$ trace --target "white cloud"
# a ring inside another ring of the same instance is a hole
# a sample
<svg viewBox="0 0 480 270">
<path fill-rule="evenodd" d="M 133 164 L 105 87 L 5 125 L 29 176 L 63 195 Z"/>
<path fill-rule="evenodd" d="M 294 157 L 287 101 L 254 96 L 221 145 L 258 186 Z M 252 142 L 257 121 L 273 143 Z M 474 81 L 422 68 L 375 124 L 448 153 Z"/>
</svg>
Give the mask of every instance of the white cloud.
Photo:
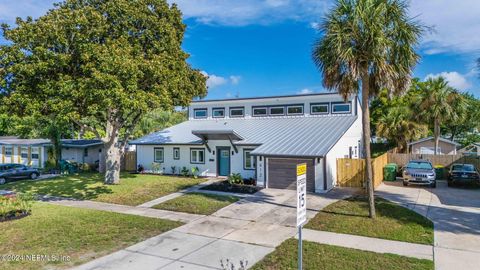
<svg viewBox="0 0 480 270">
<path fill-rule="evenodd" d="M 237 75 L 233 75 L 229 77 L 231 84 L 236 85 L 240 82 L 241 78 L 242 77 Z"/>
<path fill-rule="evenodd" d="M 433 27 L 434 31 L 425 34 L 422 44 L 425 53 L 432 54 L 448 52 L 453 53 L 468 53 L 480 51 L 480 1 L 476 0 L 463 0 L 459 1 L 443 0 L 412 0 L 410 12 L 414 17 L 418 15 L 417 19 L 428 26 Z"/>
<path fill-rule="evenodd" d="M 297 92 L 297 94 L 310 94 L 314 92 L 314 91 L 308 88 L 305 88 Z"/>
<path fill-rule="evenodd" d="M 210 24 L 217 24 L 235 26 L 239 26 L 253 24 L 268 24 L 288 20 L 305 21 L 309 21 L 317 19 L 323 15 L 329 5 L 329 1 L 307 0 L 245 0 L 241 1 L 235 0 L 169 0 L 170 3 L 176 2 L 186 18 L 195 18 L 198 22 Z"/>
<path fill-rule="evenodd" d="M 450 86 L 457 89 L 462 91 L 467 90 L 472 87 L 472 84 L 467 80 L 466 76 L 454 71 L 452 72 L 443 72 L 436 74 L 428 74 L 425 79 L 441 77 L 444 77 L 448 82 Z"/>
<path fill-rule="evenodd" d="M 229 84 L 233 85 L 237 85 L 240 81 L 241 80 L 241 76 L 236 75 L 232 75 L 227 78 L 222 76 L 220 76 L 213 74 L 209 74 L 205 71 L 201 71 L 201 72 L 204 76 L 208 77 L 207 82 L 207 86 L 210 88 L 214 88 L 220 86 Z"/>
</svg>

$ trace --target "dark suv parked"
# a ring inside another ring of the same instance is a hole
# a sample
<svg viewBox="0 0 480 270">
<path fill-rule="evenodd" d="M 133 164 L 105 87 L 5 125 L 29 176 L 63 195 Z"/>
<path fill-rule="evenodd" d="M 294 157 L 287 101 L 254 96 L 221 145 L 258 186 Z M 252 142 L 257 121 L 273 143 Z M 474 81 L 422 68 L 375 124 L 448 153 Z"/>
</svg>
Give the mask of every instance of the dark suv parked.
<svg viewBox="0 0 480 270">
<path fill-rule="evenodd" d="M 22 179 L 35 179 L 39 177 L 40 173 L 37 169 L 33 168 L 20 164 L 1 164 L 0 167 L 0 185 L 5 183 L 9 181 L 21 180 Z"/>
</svg>

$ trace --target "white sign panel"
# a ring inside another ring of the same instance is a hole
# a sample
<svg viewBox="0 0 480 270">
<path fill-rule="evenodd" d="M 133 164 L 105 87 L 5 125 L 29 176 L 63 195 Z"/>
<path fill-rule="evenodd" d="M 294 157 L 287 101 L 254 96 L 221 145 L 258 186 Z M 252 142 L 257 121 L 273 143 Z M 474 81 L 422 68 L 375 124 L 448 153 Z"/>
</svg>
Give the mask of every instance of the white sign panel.
<svg viewBox="0 0 480 270">
<path fill-rule="evenodd" d="M 306 201 L 307 197 L 306 192 L 306 175 L 307 167 L 306 163 L 302 163 L 304 164 L 298 164 L 297 167 L 297 227 L 302 225 L 306 222 L 307 218 L 307 210 L 306 206 L 307 202 Z"/>
</svg>

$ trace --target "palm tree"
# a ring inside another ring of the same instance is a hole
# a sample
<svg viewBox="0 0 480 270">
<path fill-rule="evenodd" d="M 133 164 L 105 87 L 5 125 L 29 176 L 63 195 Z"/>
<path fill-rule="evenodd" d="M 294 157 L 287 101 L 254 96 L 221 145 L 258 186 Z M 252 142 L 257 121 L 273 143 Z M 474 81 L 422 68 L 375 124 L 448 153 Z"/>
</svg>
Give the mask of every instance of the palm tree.
<svg viewBox="0 0 480 270">
<path fill-rule="evenodd" d="M 428 127 L 427 125 L 416 122 L 413 115 L 413 111 L 407 106 L 403 105 L 399 105 L 388 110 L 387 114 L 383 115 L 378 119 L 377 128 L 377 135 L 387 139 L 391 142 L 395 143 L 400 151 L 404 152 L 408 152 L 408 143 L 412 141 L 420 139 L 428 134 Z"/>
<path fill-rule="evenodd" d="M 384 88 L 388 90 L 390 94 L 398 94 L 403 92 L 409 87 L 412 75 L 412 69 L 417 63 L 419 56 L 414 49 L 424 28 L 420 24 L 408 17 L 408 3 L 403 0 L 337 0 L 336 4 L 319 27 L 323 35 L 313 47 L 313 59 L 322 74 L 324 87 L 330 90 L 337 91 L 346 98 L 350 95 L 356 95 L 361 90 L 363 110 L 363 145 L 365 150 L 367 187 L 369 199 L 369 214 L 371 218 L 375 217 L 374 195 L 372 181 L 372 173 L 370 143 L 370 124 L 369 99 Z"/>
<path fill-rule="evenodd" d="M 418 118 L 429 124 L 433 124 L 434 130 L 434 152 L 437 156 L 440 134 L 440 126 L 448 121 L 455 121 L 459 116 L 459 108 L 464 106 L 463 98 L 461 94 L 457 91 L 449 86 L 445 78 L 441 77 L 436 78 L 430 78 L 425 82 L 419 85 L 421 91 L 417 101 L 415 103 L 415 107 L 418 108 Z"/>
</svg>

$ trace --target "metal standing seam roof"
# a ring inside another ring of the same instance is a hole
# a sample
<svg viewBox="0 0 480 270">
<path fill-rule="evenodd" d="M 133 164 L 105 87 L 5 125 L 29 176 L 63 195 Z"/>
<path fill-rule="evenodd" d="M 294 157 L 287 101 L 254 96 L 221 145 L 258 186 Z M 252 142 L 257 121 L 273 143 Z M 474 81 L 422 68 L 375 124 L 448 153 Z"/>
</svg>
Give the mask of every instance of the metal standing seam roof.
<svg viewBox="0 0 480 270">
<path fill-rule="evenodd" d="M 9 138 L 7 139 L 0 139 L 0 145 L 41 145 L 50 143 L 50 141 L 46 139 L 22 139 L 14 138 L 16 139 Z"/>
<path fill-rule="evenodd" d="M 232 130 L 244 139 L 233 143 L 237 145 L 261 145 L 251 152 L 255 155 L 290 156 L 304 156 L 314 157 L 325 156 L 341 137 L 356 120 L 358 116 L 346 115 L 340 115 L 338 116 L 268 117 L 264 118 L 199 120 L 190 120 L 163 130 L 148 135 L 133 141 L 129 144 L 144 145 L 187 144 L 203 144 L 202 140 L 191 132 L 197 130 L 219 131 Z"/>
</svg>

